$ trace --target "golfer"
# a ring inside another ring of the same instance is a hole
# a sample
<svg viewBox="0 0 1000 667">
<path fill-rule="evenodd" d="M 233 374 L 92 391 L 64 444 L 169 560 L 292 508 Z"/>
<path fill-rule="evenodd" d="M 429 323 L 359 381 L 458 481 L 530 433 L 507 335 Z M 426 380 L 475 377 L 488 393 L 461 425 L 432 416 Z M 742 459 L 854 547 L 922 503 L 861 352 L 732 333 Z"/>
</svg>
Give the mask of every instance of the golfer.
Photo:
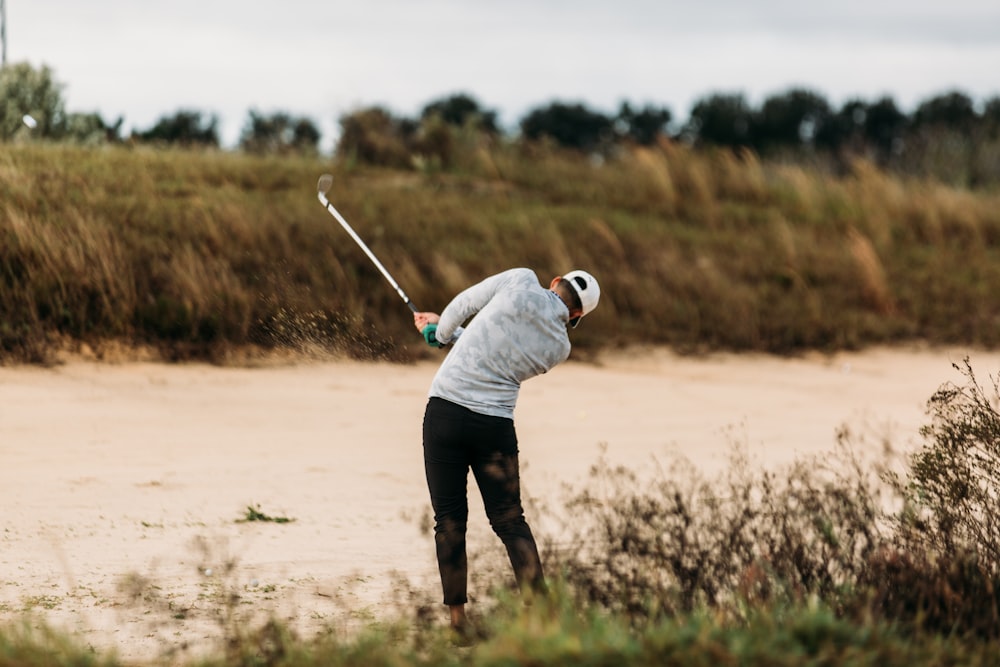
<svg viewBox="0 0 1000 667">
<path fill-rule="evenodd" d="M 423 440 L 425 469 L 435 521 L 435 543 L 445 605 L 450 607 L 451 625 L 461 636 L 470 631 L 466 617 L 467 589 L 466 533 L 468 510 L 466 486 L 469 468 L 475 477 L 491 527 L 505 545 L 519 588 L 529 595 L 546 589 L 536 543 L 524 515 L 520 497 L 518 451 L 513 416 L 521 382 L 547 371 L 568 358 L 571 349 L 566 324 L 574 327 L 599 304 L 600 288 L 592 274 L 577 270 L 553 279 L 546 290 L 531 269 L 517 268 L 494 275 L 458 294 L 439 315 L 431 312 L 415 312 L 414 323 L 430 345 L 450 348 L 431 385 L 423 423 Z"/>
</svg>

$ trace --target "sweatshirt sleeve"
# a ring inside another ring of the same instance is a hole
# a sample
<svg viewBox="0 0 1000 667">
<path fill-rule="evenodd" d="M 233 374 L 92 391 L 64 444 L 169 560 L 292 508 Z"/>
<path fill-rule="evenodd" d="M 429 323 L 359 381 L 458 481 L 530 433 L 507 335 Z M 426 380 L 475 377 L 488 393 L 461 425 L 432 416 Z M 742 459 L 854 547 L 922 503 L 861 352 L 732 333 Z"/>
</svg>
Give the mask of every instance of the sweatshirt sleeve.
<svg viewBox="0 0 1000 667">
<path fill-rule="evenodd" d="M 444 344 L 452 344 L 461 334 L 463 324 L 480 310 L 511 280 L 517 276 L 518 272 L 529 271 L 531 269 L 512 269 L 507 271 L 494 275 L 466 289 L 453 298 L 441 313 L 436 332 L 437 339 Z M 534 273 L 530 272 L 533 279 Z"/>
</svg>

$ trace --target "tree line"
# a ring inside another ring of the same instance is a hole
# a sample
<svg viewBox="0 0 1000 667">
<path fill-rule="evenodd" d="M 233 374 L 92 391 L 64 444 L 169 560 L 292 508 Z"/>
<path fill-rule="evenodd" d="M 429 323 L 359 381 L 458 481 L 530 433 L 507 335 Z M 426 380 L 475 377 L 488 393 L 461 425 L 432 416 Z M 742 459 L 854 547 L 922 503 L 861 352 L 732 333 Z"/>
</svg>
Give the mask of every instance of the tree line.
<svg viewBox="0 0 1000 667">
<path fill-rule="evenodd" d="M 678 122 L 670 108 L 653 105 L 638 107 L 624 101 L 615 113 L 607 114 L 580 103 L 554 101 L 531 110 L 520 119 L 515 132 L 505 132 L 497 123 L 497 112 L 480 104 L 473 96 L 461 93 L 432 100 L 413 118 L 397 115 L 382 105 L 353 110 L 338 118 L 341 131 L 335 149 L 337 155 L 367 164 L 409 169 L 429 161 L 446 169 L 454 161 L 455 131 L 469 131 L 490 139 L 550 143 L 561 148 L 606 156 L 626 145 L 650 145 L 662 139 L 681 141 L 696 147 L 751 151 L 766 159 L 810 160 L 832 169 L 846 168 L 855 157 L 864 157 L 889 170 L 920 177 L 932 177 L 958 185 L 973 187 L 1000 184 L 1000 95 L 978 104 L 962 91 L 950 91 L 927 98 L 910 114 L 900 109 L 890 95 L 873 101 L 853 98 L 836 109 L 820 93 L 801 87 L 770 95 L 756 108 L 742 93 L 711 93 L 695 101 L 685 122 Z M 181 109 L 161 117 L 152 127 L 122 136 L 123 118 L 109 122 L 96 113 L 67 113 L 59 85 L 49 68 L 20 63 L 0 70 L 0 140 L 9 141 L 24 136 L 88 143 L 125 142 L 207 147 L 220 147 L 218 116 L 195 109 Z M 251 109 L 241 131 L 237 149 L 254 154 L 317 153 L 322 135 L 313 119 L 282 111 L 267 114 Z"/>
</svg>

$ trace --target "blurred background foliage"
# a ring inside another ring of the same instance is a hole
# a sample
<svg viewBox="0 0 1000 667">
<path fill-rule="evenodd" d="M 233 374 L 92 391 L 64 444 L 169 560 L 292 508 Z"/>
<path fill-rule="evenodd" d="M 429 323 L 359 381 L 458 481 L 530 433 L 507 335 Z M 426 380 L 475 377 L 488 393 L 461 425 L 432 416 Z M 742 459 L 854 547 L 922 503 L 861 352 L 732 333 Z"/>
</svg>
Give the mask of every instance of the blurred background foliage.
<svg viewBox="0 0 1000 667">
<path fill-rule="evenodd" d="M 428 102 L 417 116 L 409 119 L 381 106 L 358 108 L 340 117 L 335 153 L 367 164 L 405 168 L 417 165 L 420 156 L 429 154 L 444 167 L 449 163 L 442 127 L 471 127 L 488 136 L 509 141 L 550 141 L 560 147 L 604 156 L 626 144 L 651 146 L 662 136 L 691 146 L 751 150 L 762 158 L 813 164 L 838 174 L 849 170 L 851 161 L 860 156 L 895 174 L 931 178 L 962 187 L 996 186 L 1000 179 L 1000 95 L 977 101 L 960 91 L 946 91 L 927 98 L 908 114 L 888 95 L 874 100 L 850 99 L 836 109 L 821 93 L 805 88 L 794 88 L 768 96 L 757 108 L 740 92 L 712 91 L 694 102 L 685 120 L 667 108 L 648 104 L 638 109 L 626 99 L 613 114 L 590 108 L 579 102 L 553 100 L 528 111 L 512 129 L 500 128 L 497 113 L 466 93 L 455 93 Z M 66 112 L 61 85 L 48 67 L 17 63 L 0 71 L 0 140 L 33 139 L 95 143 L 105 142 L 220 147 L 217 115 L 190 107 L 166 113 L 151 127 L 122 136 L 123 118 L 106 121 L 96 113 Z M 235 149 L 255 153 L 317 153 L 323 137 L 313 119 L 282 110 L 268 113 L 250 109 Z M 30 133 L 21 121 L 26 113 L 39 123 Z"/>
<path fill-rule="evenodd" d="M 50 362 L 59 350 L 86 345 L 100 353 L 109 343 L 155 348 L 168 358 L 226 360 L 246 349 L 333 351 L 363 358 L 415 359 L 426 355 L 404 306 L 369 261 L 315 201 L 316 178 L 326 171 L 335 176 L 330 198 L 420 308 L 439 311 L 455 293 L 490 274 L 515 266 L 531 266 L 543 282 L 576 266 L 598 275 L 605 290 L 601 306 L 574 335 L 574 355 L 586 356 L 606 347 L 665 344 L 685 354 L 725 349 L 781 354 L 913 342 L 1000 346 L 1000 207 L 997 99 L 980 106 L 958 92 L 932 98 L 907 117 L 888 98 L 833 111 L 819 95 L 798 89 L 772 98 L 755 110 L 740 95 L 714 95 L 696 104 L 687 123 L 675 124 L 669 109 L 623 105 L 613 118 L 577 104 L 553 103 L 527 113 L 515 135 L 498 128 L 496 114 L 462 93 L 431 102 L 412 120 L 375 106 L 344 114 L 334 155 L 318 151 L 320 135 L 308 117 L 251 110 L 237 149 L 220 150 L 216 117 L 192 109 L 165 116 L 149 130 L 120 137 L 121 119 L 109 124 L 95 114 L 66 113 L 52 72 L 15 64 L 3 71 L 0 166 L 0 360 Z"/>
</svg>

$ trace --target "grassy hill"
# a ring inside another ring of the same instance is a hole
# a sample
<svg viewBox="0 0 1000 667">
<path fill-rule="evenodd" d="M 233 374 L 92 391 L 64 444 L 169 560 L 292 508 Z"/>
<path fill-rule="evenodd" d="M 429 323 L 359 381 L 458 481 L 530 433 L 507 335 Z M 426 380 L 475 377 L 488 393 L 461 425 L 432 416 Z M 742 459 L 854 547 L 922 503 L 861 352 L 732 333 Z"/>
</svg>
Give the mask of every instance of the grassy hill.
<svg viewBox="0 0 1000 667">
<path fill-rule="evenodd" d="M 408 310 L 356 245 L 315 200 L 317 176 L 328 171 L 336 177 L 329 197 L 421 309 L 440 310 L 456 292 L 489 274 L 515 266 L 532 267 L 543 281 L 575 267 L 587 268 L 602 281 L 602 305 L 574 334 L 576 355 L 629 344 L 667 344 L 683 352 L 722 350 L 792 353 L 806 349 L 844 349 L 915 340 L 997 346 L 1000 335 L 1000 193 L 957 190 L 937 183 L 899 181 L 862 162 L 840 177 L 801 167 L 760 163 L 751 155 L 696 153 L 675 144 L 627 151 L 600 162 L 545 147 L 496 145 L 470 140 L 456 166 L 445 171 L 426 164 L 414 170 L 378 170 L 327 159 L 119 147 L 87 148 L 56 145 L 4 146 L 0 165 L 0 361 L 46 362 L 56 350 L 85 344 L 98 351 L 120 345 L 153 347 L 168 358 L 224 361 L 246 349 L 335 350 L 362 358 L 414 359 L 425 353 Z"/>
<path fill-rule="evenodd" d="M 530 266 L 544 279 L 573 267 L 588 268 L 603 282 L 602 306 L 573 334 L 576 355 L 628 344 L 667 344 L 687 353 L 720 349 L 780 353 L 914 341 L 999 345 L 1000 194 L 896 180 L 861 162 L 842 177 L 725 153 L 697 154 L 676 145 L 629 151 L 600 163 L 548 149 L 473 144 L 452 169 L 376 170 L 314 158 L 265 158 L 225 153 L 55 146 L 5 146 L 0 158 L 0 362 L 50 362 L 60 350 L 89 346 L 99 354 L 131 346 L 156 349 L 168 358 L 231 361 L 251 350 L 338 351 L 364 358 L 414 359 L 428 352 L 412 327 L 410 313 L 355 244 L 315 200 L 315 180 L 324 171 L 336 175 L 330 197 L 422 309 L 437 310 L 469 283 L 510 266 Z M 780 474 L 737 467 L 719 482 L 682 474 L 639 487 L 626 469 L 596 469 L 593 487 L 570 499 L 581 547 L 546 565 L 557 574 L 555 596 L 530 607 L 502 598 L 493 605 L 483 642 L 459 652 L 423 606 L 404 607 L 398 623 L 370 624 L 355 635 L 296 639 L 279 622 L 245 628 L 231 608 L 218 615 L 232 623 L 217 655 L 193 664 L 246 665 L 380 664 L 413 665 L 609 664 L 884 665 L 997 665 L 1000 553 L 995 523 L 1000 435 L 996 380 L 984 391 L 967 365 L 967 385 L 944 387 L 930 400 L 934 415 L 922 448 L 898 476 L 858 458 L 835 474 L 805 461 Z M 0 665 L 124 664 L 117 659 L 29 622 L 0 624 Z"/>
</svg>

